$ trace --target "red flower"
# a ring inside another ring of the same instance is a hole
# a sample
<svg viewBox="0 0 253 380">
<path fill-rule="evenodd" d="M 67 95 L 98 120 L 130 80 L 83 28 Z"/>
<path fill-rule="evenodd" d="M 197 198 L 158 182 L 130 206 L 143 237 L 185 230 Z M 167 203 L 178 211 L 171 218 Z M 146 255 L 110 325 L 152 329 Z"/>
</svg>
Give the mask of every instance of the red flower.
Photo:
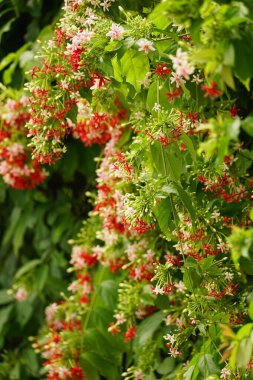
<svg viewBox="0 0 253 380">
<path fill-rule="evenodd" d="M 214 99 L 222 94 L 222 91 L 219 90 L 218 91 L 216 82 L 211 81 L 211 86 L 209 87 L 205 85 L 201 85 L 202 90 L 206 91 L 204 95 L 205 98 L 209 97 L 214 100 Z"/>
<path fill-rule="evenodd" d="M 71 375 L 73 376 L 72 379 L 74 380 L 83 379 L 87 377 L 83 372 L 82 368 L 77 365 L 75 367 L 71 368 Z"/>
<path fill-rule="evenodd" d="M 238 116 L 237 115 L 239 111 L 239 110 L 236 106 L 235 104 L 234 104 L 229 111 L 230 111 L 231 118 L 232 117 Z"/>
<path fill-rule="evenodd" d="M 170 69 L 168 68 L 167 67 L 165 63 L 164 63 L 160 65 L 157 65 L 154 71 L 154 73 L 160 76 L 160 78 L 164 78 L 164 76 L 169 75 L 170 75 Z"/>
<path fill-rule="evenodd" d="M 175 98 L 179 98 L 180 95 L 182 91 L 181 87 L 177 88 L 176 90 L 169 93 L 165 93 L 165 95 L 169 98 L 170 102 L 171 104 L 172 102 L 174 99 Z"/>
<path fill-rule="evenodd" d="M 80 302 L 83 303 L 87 304 L 91 301 L 85 296 L 87 295 L 82 295 L 80 299 Z"/>
<path fill-rule="evenodd" d="M 195 124 L 196 122 L 198 117 L 198 113 L 196 112 L 194 112 L 190 111 L 190 112 L 186 114 L 186 115 L 189 119 L 191 122 Z"/>
<path fill-rule="evenodd" d="M 179 148 L 180 148 L 180 151 L 184 151 L 188 149 L 187 148 L 185 144 L 181 144 Z"/>
<path fill-rule="evenodd" d="M 123 333 L 124 337 L 125 337 L 125 341 L 126 343 L 134 339 L 136 335 L 137 326 L 133 326 L 135 327 L 129 327 L 125 333 Z"/>
<path fill-rule="evenodd" d="M 116 326 L 113 322 L 110 322 L 109 325 L 110 326 L 108 330 L 110 333 L 114 335 L 114 334 L 118 334 L 120 332 L 120 328 L 117 324 Z"/>
<path fill-rule="evenodd" d="M 97 263 L 97 257 L 94 255 L 87 253 L 83 251 L 81 254 L 81 256 L 87 265 L 87 266 L 92 267 L 96 265 Z"/>
</svg>

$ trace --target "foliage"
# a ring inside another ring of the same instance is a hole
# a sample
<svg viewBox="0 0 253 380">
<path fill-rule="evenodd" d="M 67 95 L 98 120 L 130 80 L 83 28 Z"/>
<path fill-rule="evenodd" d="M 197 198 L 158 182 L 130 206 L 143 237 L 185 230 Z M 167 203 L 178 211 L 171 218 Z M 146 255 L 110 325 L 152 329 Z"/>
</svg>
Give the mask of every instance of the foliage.
<svg viewBox="0 0 253 380">
<path fill-rule="evenodd" d="M 87 194 L 93 206 L 78 235 L 70 241 L 72 248 L 69 272 L 74 272 L 74 278 L 58 303 L 54 302 L 46 308 L 46 325 L 32 346 L 46 360 L 37 375 L 51 380 L 70 379 L 157 379 L 252 379 L 252 211 L 250 202 L 252 194 L 252 121 L 251 108 L 252 68 L 252 6 L 250 1 L 170 0 L 152 1 L 73 0 L 65 2 L 64 11 L 51 39 L 43 45 L 41 63 L 30 70 L 31 80 L 28 84 L 30 108 L 27 122 L 32 158 L 37 163 L 59 165 L 61 156 L 67 151 L 63 159 L 71 168 L 73 163 L 67 149 L 68 137 L 80 138 L 86 147 L 94 144 L 105 145 L 97 162 L 97 193 L 91 188 Z M 22 311 L 26 296 L 25 291 L 35 291 L 24 286 L 20 294 L 16 293 Z M 27 263 L 32 277 L 43 259 Z M 52 238 L 62 223 L 52 218 Z M 1 319 L 6 324 L 11 310 L 8 305 Z M 44 272 L 39 275 L 42 283 L 47 276 Z M 34 285 L 36 290 L 44 286 Z"/>
</svg>

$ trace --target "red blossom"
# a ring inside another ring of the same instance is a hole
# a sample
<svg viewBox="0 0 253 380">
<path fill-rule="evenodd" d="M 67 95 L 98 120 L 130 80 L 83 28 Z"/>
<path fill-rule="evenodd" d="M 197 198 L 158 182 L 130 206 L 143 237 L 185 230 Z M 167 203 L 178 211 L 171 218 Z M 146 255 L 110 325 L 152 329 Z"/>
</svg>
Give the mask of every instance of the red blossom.
<svg viewBox="0 0 253 380">
<path fill-rule="evenodd" d="M 109 323 L 109 327 L 108 331 L 112 334 L 115 335 L 119 333 L 120 331 L 120 327 L 117 325 L 116 325 L 112 322 Z"/>
<path fill-rule="evenodd" d="M 173 102 L 174 98 L 179 98 L 180 95 L 182 91 L 181 87 L 178 88 L 174 91 L 165 93 L 165 94 L 169 99 L 171 104 Z"/>
<path fill-rule="evenodd" d="M 237 115 L 240 110 L 241 109 L 237 108 L 235 104 L 234 104 L 229 111 L 231 116 L 232 118 L 233 116 L 233 118 L 237 116 Z"/>
<path fill-rule="evenodd" d="M 210 86 L 207 86 L 203 84 L 201 86 L 202 90 L 205 91 L 204 97 L 209 97 L 213 100 L 222 94 L 222 91 L 218 90 L 217 87 L 217 83 L 212 81 Z"/>
<path fill-rule="evenodd" d="M 72 375 L 71 379 L 76 380 L 88 378 L 87 377 L 84 373 L 82 368 L 80 366 L 76 365 L 75 367 L 72 367 L 70 371 L 71 371 L 71 375 Z"/>
<path fill-rule="evenodd" d="M 133 326 L 135 327 L 129 327 L 125 333 L 123 333 L 123 334 L 125 338 L 125 342 L 127 343 L 135 338 L 136 334 L 137 326 Z"/>
<path fill-rule="evenodd" d="M 171 69 L 167 67 L 165 63 L 160 64 L 162 65 L 157 65 L 154 71 L 154 74 L 156 74 L 161 78 L 163 79 L 165 76 L 169 76 L 171 72 L 170 70 Z"/>
<path fill-rule="evenodd" d="M 84 261 L 88 267 L 92 267 L 96 265 L 97 263 L 97 259 L 96 255 L 92 254 L 82 251 L 80 256 Z"/>
</svg>

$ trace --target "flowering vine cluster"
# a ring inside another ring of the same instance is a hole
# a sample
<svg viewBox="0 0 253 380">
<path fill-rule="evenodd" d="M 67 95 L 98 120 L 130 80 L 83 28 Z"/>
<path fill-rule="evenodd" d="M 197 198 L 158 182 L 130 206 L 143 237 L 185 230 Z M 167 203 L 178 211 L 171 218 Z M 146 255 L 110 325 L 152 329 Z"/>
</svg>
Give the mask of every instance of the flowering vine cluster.
<svg viewBox="0 0 253 380">
<path fill-rule="evenodd" d="M 41 65 L 32 69 L 29 83 L 31 115 L 27 121 L 34 160 L 41 163 L 54 163 L 65 151 L 65 140 L 71 133 L 87 146 L 98 144 L 104 146 L 98 162 L 96 189 L 88 194 L 93 205 L 93 209 L 78 236 L 74 240 L 69 272 L 74 272 L 74 278 L 60 302 L 51 304 L 46 310 L 47 326 L 33 345 L 44 359 L 44 372 L 47 379 L 126 379 L 252 379 L 252 309 L 248 310 L 251 299 L 252 249 L 253 242 L 251 201 L 252 193 L 252 118 L 236 91 L 248 100 L 248 83 L 230 56 L 235 53 L 237 35 L 249 29 L 251 21 L 247 7 L 242 1 L 231 5 L 205 1 L 189 2 L 199 8 L 198 19 L 193 21 L 188 2 L 167 0 L 155 5 L 153 1 L 123 3 L 115 1 L 65 1 L 64 13 L 52 38 L 44 47 Z M 227 25 L 234 26 L 236 31 L 222 44 Z M 190 14 L 180 13 L 185 5 Z"/>
<path fill-rule="evenodd" d="M 27 135 L 27 130 L 24 125 L 30 120 L 30 115 L 28 106 L 29 102 L 27 97 L 23 96 L 19 101 L 9 98 L 6 100 L 2 101 L 1 107 L 0 152 L 0 173 L 6 183 L 10 186 L 16 189 L 31 189 L 39 185 L 46 178 L 46 172 L 37 161 L 32 159 L 30 150 L 27 146 L 28 142 Z"/>
</svg>

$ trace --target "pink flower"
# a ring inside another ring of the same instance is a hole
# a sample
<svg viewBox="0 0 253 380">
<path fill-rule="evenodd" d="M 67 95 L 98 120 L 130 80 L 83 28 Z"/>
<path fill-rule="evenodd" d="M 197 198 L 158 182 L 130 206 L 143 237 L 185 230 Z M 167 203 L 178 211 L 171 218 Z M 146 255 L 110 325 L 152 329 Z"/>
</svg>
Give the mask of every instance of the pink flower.
<svg viewBox="0 0 253 380">
<path fill-rule="evenodd" d="M 155 49 L 153 45 L 153 42 L 150 41 L 146 39 L 143 38 L 137 41 L 137 45 L 139 46 L 139 51 L 144 51 L 147 55 L 149 52 L 150 51 L 155 51 Z"/>
<path fill-rule="evenodd" d="M 220 378 L 222 379 L 226 379 L 228 375 L 229 377 L 231 373 L 230 370 L 226 369 L 228 368 L 223 368 L 221 371 Z"/>
<path fill-rule="evenodd" d="M 122 36 L 124 32 L 124 28 L 116 24 L 112 24 L 110 31 L 105 35 L 111 38 L 111 40 L 118 40 L 122 39 Z"/>
<path fill-rule="evenodd" d="M 124 324 L 122 323 L 126 322 L 126 320 L 123 314 L 116 314 L 115 317 L 117 319 L 117 323 L 120 324 Z"/>
<path fill-rule="evenodd" d="M 138 370 L 134 371 L 134 379 L 137 380 L 142 380 L 143 378 L 143 374 L 141 370 Z"/>
<path fill-rule="evenodd" d="M 53 320 L 56 312 L 58 308 L 58 305 L 55 303 L 50 304 L 45 310 L 46 318 L 46 319 L 48 323 L 52 323 Z"/>
<path fill-rule="evenodd" d="M 184 293 L 186 289 L 186 288 L 183 282 L 181 281 L 179 281 L 179 282 L 175 284 L 175 288 L 177 288 L 177 292 L 181 292 Z"/>
<path fill-rule="evenodd" d="M 24 288 L 19 288 L 17 292 L 16 291 L 14 298 L 15 296 L 15 299 L 19 302 L 25 301 L 27 299 L 28 293 L 26 289 Z"/>
</svg>

